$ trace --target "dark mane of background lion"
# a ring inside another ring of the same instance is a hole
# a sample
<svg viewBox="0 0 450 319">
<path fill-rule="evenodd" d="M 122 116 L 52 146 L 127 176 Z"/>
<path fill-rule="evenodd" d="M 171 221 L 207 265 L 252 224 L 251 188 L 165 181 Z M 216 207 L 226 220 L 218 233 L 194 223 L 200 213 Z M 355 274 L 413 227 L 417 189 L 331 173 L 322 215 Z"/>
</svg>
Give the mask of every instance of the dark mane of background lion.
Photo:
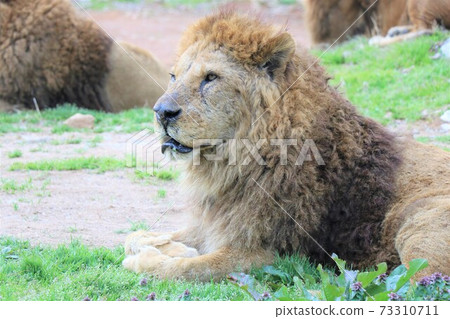
<svg viewBox="0 0 450 319">
<path fill-rule="evenodd" d="M 124 51 L 94 23 L 80 16 L 68 0 L 18 0 L 10 1 L 0 0 L 0 112 L 2 102 L 35 109 L 35 101 L 40 108 L 52 107 L 66 102 L 76 104 L 83 107 L 114 112 L 136 106 L 143 106 L 145 102 L 152 105 L 163 92 L 168 80 L 168 75 L 165 70 L 150 54 L 124 43 Z M 139 69 L 134 61 L 127 55 L 131 55 L 148 69 L 149 73 L 159 82 L 159 87 Z M 125 90 L 131 86 L 135 97 Z M 146 86 L 146 91 L 139 88 Z"/>
</svg>

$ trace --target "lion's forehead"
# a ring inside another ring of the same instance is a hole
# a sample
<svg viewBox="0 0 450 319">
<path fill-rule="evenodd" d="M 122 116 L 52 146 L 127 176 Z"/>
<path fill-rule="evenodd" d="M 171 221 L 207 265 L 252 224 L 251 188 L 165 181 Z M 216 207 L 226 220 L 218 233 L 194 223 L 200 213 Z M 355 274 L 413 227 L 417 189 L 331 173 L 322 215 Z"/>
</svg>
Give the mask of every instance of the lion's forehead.
<svg viewBox="0 0 450 319">
<path fill-rule="evenodd" d="M 172 70 L 177 75 L 186 75 L 189 77 L 201 77 L 210 72 L 218 73 L 219 72 L 226 73 L 238 67 L 238 63 L 232 63 L 234 62 L 231 56 L 219 49 L 209 48 L 203 50 L 199 52 L 195 52 L 196 48 L 195 46 L 188 50 L 183 54 L 182 54 Z"/>
</svg>

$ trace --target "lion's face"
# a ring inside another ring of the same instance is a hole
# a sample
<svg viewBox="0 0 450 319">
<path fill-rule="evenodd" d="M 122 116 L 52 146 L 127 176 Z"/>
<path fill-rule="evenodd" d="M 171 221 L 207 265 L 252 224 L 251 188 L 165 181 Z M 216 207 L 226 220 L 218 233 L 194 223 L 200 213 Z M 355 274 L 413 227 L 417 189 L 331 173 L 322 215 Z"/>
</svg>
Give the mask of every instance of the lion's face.
<svg viewBox="0 0 450 319">
<path fill-rule="evenodd" d="M 188 29 L 183 38 L 179 58 L 172 70 L 172 79 L 167 91 L 158 101 L 154 107 L 163 139 L 162 151 L 172 150 L 174 154 L 188 154 L 195 148 L 205 152 L 225 143 L 230 139 L 239 139 L 255 136 L 252 122 L 266 112 L 267 108 L 274 104 L 289 85 L 288 77 L 292 77 L 295 68 L 289 66 L 295 53 L 295 42 L 285 30 L 261 24 L 255 20 L 248 21 L 237 16 L 225 13 L 220 15 L 220 19 L 208 18 Z M 248 23 L 255 24 L 254 28 L 248 28 Z"/>
<path fill-rule="evenodd" d="M 212 139 L 217 141 L 205 142 L 204 148 L 211 144 L 224 142 L 235 137 L 236 129 L 245 122 L 246 109 L 245 94 L 246 79 L 256 75 L 252 70 L 246 69 L 221 50 L 212 46 L 199 50 L 198 46 L 194 45 L 183 54 L 172 70 L 172 79 L 167 91 L 159 100 L 154 108 L 160 129 L 164 138 L 163 145 L 163 152 L 170 149 L 178 153 L 191 153 L 195 140 Z"/>
</svg>

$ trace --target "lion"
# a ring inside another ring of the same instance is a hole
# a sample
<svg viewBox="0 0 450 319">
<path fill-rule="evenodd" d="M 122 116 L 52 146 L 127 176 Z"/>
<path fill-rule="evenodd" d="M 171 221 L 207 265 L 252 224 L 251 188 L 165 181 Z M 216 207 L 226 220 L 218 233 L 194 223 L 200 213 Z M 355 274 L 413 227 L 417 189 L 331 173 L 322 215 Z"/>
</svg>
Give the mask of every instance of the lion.
<svg viewBox="0 0 450 319">
<path fill-rule="evenodd" d="M 163 93 L 170 79 L 168 71 L 156 58 L 142 49 L 126 43 L 116 43 L 108 35 L 92 22 L 80 16 L 68 0 L 20 0 L 10 1 L 0 0 L 0 111 L 8 111 L 15 108 L 40 109 L 50 108 L 63 103 L 74 103 L 81 107 L 112 112 L 117 112 L 138 106 L 152 106 Z"/>
<path fill-rule="evenodd" d="M 371 39 L 370 44 L 384 46 L 403 41 L 417 38 L 423 35 L 429 35 L 433 33 L 433 28 L 435 24 L 439 25 L 450 30 L 450 0 L 406 0 L 402 0 L 404 10 L 403 19 L 390 21 L 383 21 L 383 16 L 388 14 L 391 7 L 386 1 L 380 5 L 380 11 L 379 16 L 381 16 L 382 24 L 385 37 L 375 37 Z M 410 23 L 408 24 L 405 23 L 405 14 Z"/>
<path fill-rule="evenodd" d="M 396 137 L 380 124 L 359 114 L 354 106 L 334 87 L 328 83 L 329 75 L 305 49 L 297 47 L 291 35 L 285 30 L 245 15 L 222 11 L 202 19 L 187 29 L 181 40 L 178 55 L 167 92 L 159 99 L 154 108 L 162 138 L 162 151 L 184 163 L 192 207 L 190 224 L 185 230 L 169 233 L 141 231 L 129 235 L 125 243 L 126 256 L 122 266 L 132 271 L 149 273 L 161 278 L 180 278 L 205 281 L 218 280 L 236 270 L 247 271 L 251 268 L 273 263 L 275 256 L 295 253 L 308 256 L 312 261 L 329 264 L 333 252 L 360 270 L 384 261 L 392 267 L 416 258 L 426 258 L 429 262 L 428 272 L 450 272 L 448 221 L 450 210 L 450 154 L 435 147 Z"/>
<path fill-rule="evenodd" d="M 326 0 L 322 1 L 314 0 L 305 0 L 307 24 L 311 34 L 313 45 L 318 46 L 340 42 L 356 35 L 375 36 L 370 43 L 384 45 L 415 38 L 419 36 L 432 33 L 433 24 L 437 23 L 450 29 L 450 0 Z"/>
<path fill-rule="evenodd" d="M 368 33 L 369 29 L 364 18 L 359 18 L 363 13 L 363 9 L 357 0 L 326 0 L 322 1 L 314 0 L 305 0 L 304 3 L 306 10 L 306 22 L 311 38 L 314 47 L 326 46 L 336 42 L 341 42 L 355 36 Z"/>
</svg>

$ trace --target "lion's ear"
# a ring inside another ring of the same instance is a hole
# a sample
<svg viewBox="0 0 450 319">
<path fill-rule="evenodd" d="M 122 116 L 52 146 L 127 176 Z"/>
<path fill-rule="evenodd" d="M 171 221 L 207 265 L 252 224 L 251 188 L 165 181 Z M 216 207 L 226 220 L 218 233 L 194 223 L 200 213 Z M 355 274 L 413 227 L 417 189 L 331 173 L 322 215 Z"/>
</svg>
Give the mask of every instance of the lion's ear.
<svg viewBox="0 0 450 319">
<path fill-rule="evenodd" d="M 287 32 L 283 32 L 269 40 L 264 47 L 264 55 L 263 57 L 264 61 L 261 65 L 261 68 L 267 72 L 272 79 L 284 74 L 286 70 L 288 63 L 292 57 L 295 52 L 295 42 L 291 35 Z"/>
</svg>

